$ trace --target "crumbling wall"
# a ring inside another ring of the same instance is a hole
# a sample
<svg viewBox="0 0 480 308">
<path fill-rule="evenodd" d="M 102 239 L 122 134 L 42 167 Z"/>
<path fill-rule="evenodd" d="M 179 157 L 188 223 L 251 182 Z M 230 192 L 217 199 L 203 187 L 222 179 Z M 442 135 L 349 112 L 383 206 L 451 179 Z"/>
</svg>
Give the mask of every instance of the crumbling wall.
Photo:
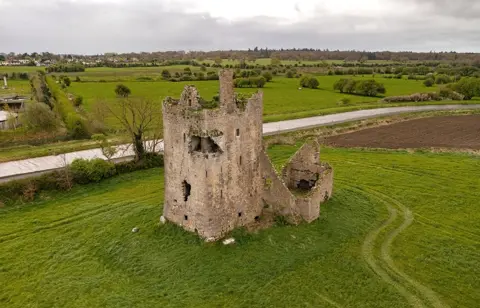
<svg viewBox="0 0 480 308">
<path fill-rule="evenodd" d="M 262 140 L 263 93 L 255 93 L 248 101 L 238 100 L 234 94 L 232 71 L 221 71 L 220 76 L 220 95 L 218 108 L 203 108 L 198 91 L 192 86 L 186 86 L 179 101 L 167 97 L 163 104 L 165 181 L 164 217 L 170 221 L 209 240 L 217 240 L 235 228 L 253 223 L 264 213 L 284 216 L 292 223 L 298 223 L 302 220 L 311 221 L 317 218 L 320 212 L 320 204 L 330 197 L 333 178 L 333 173 L 330 167 L 319 163 L 319 144 L 315 141 L 305 144 L 292 158 L 282 172 L 283 176 L 278 175 L 263 149 Z"/>
<path fill-rule="evenodd" d="M 260 196 L 262 184 L 260 169 L 259 154 L 262 150 L 262 118 L 263 110 L 261 93 L 256 93 L 240 108 L 235 99 L 233 89 L 233 72 L 221 72 L 220 77 L 220 105 L 214 109 L 204 109 L 199 103 L 199 95 L 197 90 L 190 86 L 186 86 L 179 101 L 168 99 L 163 104 L 164 127 L 165 183 L 165 193 L 164 216 L 169 220 L 205 238 L 218 239 L 234 228 L 248 224 L 260 216 L 263 206 Z M 189 187 L 187 199 L 185 195 L 185 187 Z"/>
<path fill-rule="evenodd" d="M 269 158 L 266 153 L 262 151 L 260 154 L 260 164 L 263 182 L 263 189 L 262 198 L 264 205 L 264 212 L 269 212 L 275 215 L 285 216 L 293 223 L 298 223 L 298 214 L 295 210 L 296 206 L 295 205 L 296 199 L 295 197 L 286 186 L 275 170 Z"/>
</svg>

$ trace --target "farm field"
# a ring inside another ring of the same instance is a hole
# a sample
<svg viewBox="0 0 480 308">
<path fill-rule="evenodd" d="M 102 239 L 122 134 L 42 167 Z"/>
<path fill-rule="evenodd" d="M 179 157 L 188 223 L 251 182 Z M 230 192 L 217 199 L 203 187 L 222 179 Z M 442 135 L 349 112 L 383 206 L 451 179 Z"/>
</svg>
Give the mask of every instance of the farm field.
<svg viewBox="0 0 480 308">
<path fill-rule="evenodd" d="M 327 144 L 338 147 L 362 147 L 385 148 L 395 149 L 402 148 L 411 148 L 434 147 L 441 148 L 480 149 L 480 115 L 469 115 L 465 116 L 454 116 L 436 117 L 412 120 L 385 126 L 361 130 L 356 132 L 329 137 L 326 141 Z"/>
<path fill-rule="evenodd" d="M 1 79 L 0 82 L 0 97 L 5 96 L 11 95 L 12 94 L 25 95 L 29 95 L 31 91 L 31 87 L 29 81 L 27 80 L 8 80 L 8 88 L 6 89 L 2 89 L 3 85 L 3 79 Z"/>
<path fill-rule="evenodd" d="M 378 102 L 379 98 L 342 94 L 333 90 L 333 84 L 342 76 L 319 76 L 320 89 L 305 89 L 299 90 L 299 79 L 292 78 L 277 77 L 263 88 L 264 96 L 264 122 L 284 120 L 352 110 L 381 107 L 387 104 Z M 159 104 L 159 109 L 162 101 L 166 96 L 179 97 L 184 85 L 195 84 L 203 97 L 209 99 L 218 92 L 218 81 L 198 81 L 182 82 L 150 81 L 145 82 L 127 81 L 121 83 L 132 89 L 132 95 L 148 98 Z M 90 82 L 74 82 L 68 90 L 74 94 L 83 96 L 86 110 L 90 110 L 97 101 L 115 102 L 115 96 L 114 89 L 119 82 L 94 83 Z M 385 84 L 387 95 L 403 95 L 418 92 L 434 91 L 425 87 L 421 81 L 409 80 L 388 79 L 377 76 L 377 80 Z M 451 101 L 435 102 L 411 103 L 411 105 L 420 104 L 432 104 L 453 103 Z M 241 93 L 252 93 L 258 89 L 235 89 Z M 350 98 L 350 103 L 346 105 L 338 103 L 343 98 Z M 464 101 L 461 103 L 479 103 L 474 101 Z M 367 79 L 371 77 L 355 77 L 359 79 Z M 388 104 L 389 107 L 396 104 Z M 407 105 L 403 103 L 398 105 Z"/>
<path fill-rule="evenodd" d="M 35 72 L 39 70 L 45 71 L 44 70 L 46 69 L 44 67 L 28 66 L 0 66 L 0 75 L 7 73 L 11 73 L 16 72 L 14 73 Z"/>
<path fill-rule="evenodd" d="M 237 243 L 233 246 L 201 243 L 195 236 L 170 225 L 157 226 L 162 210 L 163 188 L 163 169 L 154 169 L 123 175 L 98 184 L 76 187 L 70 193 L 46 194 L 38 201 L 24 206 L 0 209 L 0 281 L 9 282 L 0 284 L 0 306 L 5 307 L 92 307 L 105 306 L 128 307 L 213 307 L 217 306 L 242 307 L 476 307 L 480 300 L 479 287 L 480 214 L 477 209 L 480 165 L 477 157 L 457 154 L 408 153 L 398 151 L 356 150 L 325 148 L 320 157 L 335 167 L 334 197 L 322 207 L 322 218 L 313 223 L 297 226 L 279 226 L 250 235 L 238 231 L 234 233 Z M 279 145 L 271 147 L 268 152 L 278 168 L 300 145 Z M 140 233 L 131 233 L 132 227 L 140 227 Z"/>
</svg>

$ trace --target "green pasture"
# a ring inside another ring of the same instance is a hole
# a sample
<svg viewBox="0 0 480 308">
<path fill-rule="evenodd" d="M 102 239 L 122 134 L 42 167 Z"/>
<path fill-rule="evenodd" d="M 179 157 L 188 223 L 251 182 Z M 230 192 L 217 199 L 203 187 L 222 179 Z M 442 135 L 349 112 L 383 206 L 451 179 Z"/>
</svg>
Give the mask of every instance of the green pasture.
<svg viewBox="0 0 480 308">
<path fill-rule="evenodd" d="M 276 77 L 262 89 L 264 96 L 264 121 L 267 122 L 298 118 L 345 111 L 380 107 L 384 107 L 386 103 L 379 103 L 380 98 L 359 96 L 339 93 L 333 90 L 333 83 L 342 77 L 336 76 L 318 76 L 320 83 L 319 89 L 299 89 L 299 79 L 294 78 Z M 161 102 L 166 96 L 179 97 L 185 85 L 192 84 L 196 86 L 203 97 L 209 99 L 218 92 L 219 85 L 218 81 L 202 81 L 180 82 L 176 83 L 164 81 L 152 82 L 143 82 L 127 81 L 122 83 L 132 90 L 132 96 L 143 97 L 153 100 L 161 109 Z M 94 83 L 87 82 L 83 83 L 74 82 L 68 90 L 74 94 L 84 96 L 86 110 L 90 110 L 97 101 L 106 101 L 114 105 L 116 100 L 114 90 L 118 82 Z M 385 84 L 388 96 L 409 94 L 420 92 L 432 91 L 432 88 L 426 88 L 421 81 L 401 79 L 389 79 L 376 76 L 377 80 Z M 253 93 L 258 89 L 236 89 L 237 92 L 246 93 Z M 339 102 L 343 98 L 348 98 L 351 102 L 345 105 Z M 424 102 L 420 104 L 453 103 L 450 101 L 442 102 Z M 372 76 L 354 77 L 356 79 L 368 79 Z"/>
<path fill-rule="evenodd" d="M 281 60 L 281 64 L 286 65 L 292 65 L 292 66 L 296 64 L 300 66 L 304 64 L 309 65 L 313 65 L 325 63 L 332 64 L 342 64 L 346 62 L 343 60 L 285 60 Z M 270 65 L 272 58 L 261 58 L 254 61 L 246 61 L 247 64 L 252 65 L 250 64 L 256 65 L 254 64 L 263 65 Z M 392 64 L 396 63 L 395 61 L 381 60 L 368 60 L 363 63 L 363 65 L 378 64 Z M 240 64 L 240 60 L 222 59 L 222 65 L 231 65 Z M 204 61 L 197 60 L 198 62 L 203 63 L 208 63 L 212 64 L 216 62 L 213 60 L 202 60 Z"/>
<path fill-rule="evenodd" d="M 30 81 L 26 80 L 8 80 L 8 87 L 7 89 L 3 89 L 3 79 L 0 79 L 0 97 L 14 94 L 23 95 L 30 95 L 31 91 Z M 1 77 L 1 72 L 0 75 Z"/>
<path fill-rule="evenodd" d="M 183 73 L 185 68 L 189 67 L 192 72 L 199 72 L 201 67 L 197 67 L 185 65 L 174 65 L 176 66 L 142 67 L 118 68 L 100 67 L 86 68 L 85 72 L 59 73 L 51 73 L 57 76 L 64 75 L 70 77 L 73 81 L 78 76 L 83 81 L 98 81 L 102 80 L 107 81 L 137 81 L 137 78 L 150 78 L 154 81 L 158 81 L 162 80 L 161 72 L 166 69 L 173 75 L 176 72 Z M 218 71 L 218 68 L 207 68 L 206 72 L 211 71 Z"/>
<path fill-rule="evenodd" d="M 28 66 L 0 66 L 0 76 L 6 73 L 8 73 L 10 74 L 14 72 L 17 73 L 31 72 L 35 72 L 39 70 L 44 71 L 45 69 L 45 67 Z"/>
<path fill-rule="evenodd" d="M 429 154 L 366 150 L 324 149 L 320 157 L 335 167 L 335 182 L 333 198 L 322 206 L 321 218 L 313 223 L 296 226 L 277 226 L 251 235 L 239 230 L 232 233 L 238 243 L 226 247 L 220 243 L 208 244 L 172 225 L 158 226 L 158 219 L 162 212 L 164 186 L 163 169 L 155 169 L 127 174 L 96 184 L 76 187 L 69 193 L 43 194 L 38 201 L 20 206 L 0 209 L 0 307 L 272 307 L 477 307 L 480 300 L 479 288 L 480 236 L 478 198 L 480 165 L 478 157 L 453 154 Z M 274 146 L 268 150 L 274 162 L 279 167 L 299 146 Z M 139 233 L 131 233 L 133 227 L 139 227 Z"/>
</svg>

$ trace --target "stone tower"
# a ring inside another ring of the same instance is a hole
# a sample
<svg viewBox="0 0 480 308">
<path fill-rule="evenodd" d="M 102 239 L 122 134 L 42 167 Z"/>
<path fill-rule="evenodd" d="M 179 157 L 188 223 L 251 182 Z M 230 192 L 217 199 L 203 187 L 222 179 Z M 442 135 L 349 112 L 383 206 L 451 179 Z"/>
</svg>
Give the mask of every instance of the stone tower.
<svg viewBox="0 0 480 308">
<path fill-rule="evenodd" d="M 320 212 L 320 203 L 328 199 L 332 194 L 333 171 L 328 165 L 319 163 L 319 144 L 311 143 L 304 145 L 285 168 L 282 176 L 277 175 L 263 149 L 262 134 L 263 93 L 256 93 L 249 99 L 239 98 L 234 93 L 233 80 L 233 71 L 220 71 L 220 89 L 218 101 L 207 102 L 202 99 L 194 87 L 186 86 L 179 100 L 167 98 L 163 104 L 165 179 L 164 218 L 209 240 L 217 240 L 235 228 L 255 222 L 265 210 L 277 215 L 284 215 L 292 222 L 311 221 L 317 218 Z M 292 192 L 299 189 L 306 193 L 299 195 Z"/>
<path fill-rule="evenodd" d="M 262 180 L 259 165 L 259 155 L 262 150 L 262 93 L 255 94 L 247 101 L 236 100 L 233 90 L 233 72 L 224 71 L 220 73 L 220 92 L 218 108 L 210 109 L 203 107 L 196 88 L 186 86 L 179 101 L 167 100 L 163 104 L 165 176 L 165 199 L 164 216 L 171 221 L 206 238 L 212 237 L 216 238 L 235 228 L 246 224 L 261 214 L 261 208 L 258 188 Z"/>
</svg>

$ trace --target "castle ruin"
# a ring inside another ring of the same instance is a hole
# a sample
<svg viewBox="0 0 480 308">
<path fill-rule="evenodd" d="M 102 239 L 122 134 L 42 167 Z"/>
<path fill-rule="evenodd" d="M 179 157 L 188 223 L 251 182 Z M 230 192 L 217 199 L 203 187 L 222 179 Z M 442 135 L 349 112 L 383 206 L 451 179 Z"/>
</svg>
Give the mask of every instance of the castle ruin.
<svg viewBox="0 0 480 308">
<path fill-rule="evenodd" d="M 321 204 L 332 196 L 333 170 L 328 164 L 319 163 L 319 144 L 315 141 L 308 142 L 293 156 L 284 168 L 282 174 L 278 175 L 264 151 L 262 133 L 263 93 L 258 92 L 248 99 L 241 98 L 234 93 L 233 71 L 220 71 L 220 89 L 218 102 L 214 104 L 204 101 L 193 86 L 186 86 L 179 100 L 167 98 L 163 104 L 165 179 L 164 218 L 210 241 L 217 240 L 225 236 L 231 230 L 254 223 L 266 214 L 283 216 L 290 222 L 296 224 L 303 220 L 309 222 L 319 217 Z"/>
</svg>

